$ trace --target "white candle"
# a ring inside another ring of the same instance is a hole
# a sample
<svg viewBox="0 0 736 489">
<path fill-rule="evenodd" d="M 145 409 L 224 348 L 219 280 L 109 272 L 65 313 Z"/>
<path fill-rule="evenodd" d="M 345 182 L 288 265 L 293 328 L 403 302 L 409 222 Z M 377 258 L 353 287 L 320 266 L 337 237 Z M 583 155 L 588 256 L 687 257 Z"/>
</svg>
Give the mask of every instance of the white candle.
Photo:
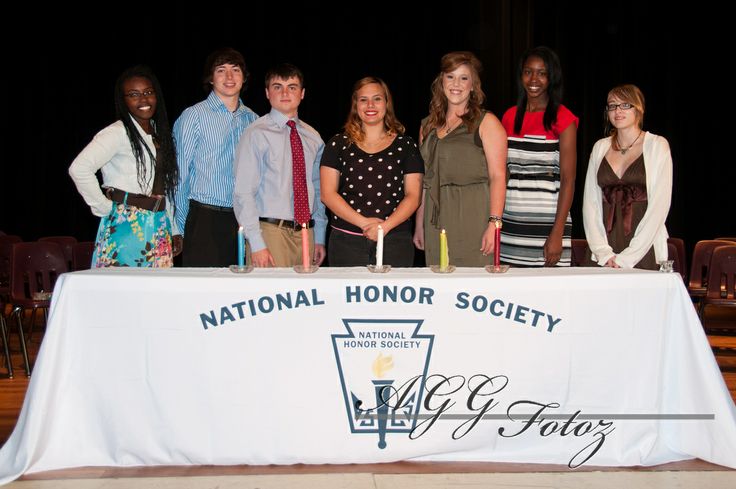
<svg viewBox="0 0 736 489">
<path fill-rule="evenodd" d="M 376 268 L 383 268 L 383 249 L 384 233 L 383 228 L 379 225 L 377 229 L 377 236 L 376 259 Z"/>
</svg>

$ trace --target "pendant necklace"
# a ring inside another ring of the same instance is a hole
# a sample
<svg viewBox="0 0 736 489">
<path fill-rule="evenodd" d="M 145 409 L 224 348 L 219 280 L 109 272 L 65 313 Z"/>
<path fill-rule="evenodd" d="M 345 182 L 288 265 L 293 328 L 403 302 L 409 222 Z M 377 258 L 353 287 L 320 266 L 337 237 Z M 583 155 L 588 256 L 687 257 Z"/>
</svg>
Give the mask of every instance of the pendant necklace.
<svg viewBox="0 0 736 489">
<path fill-rule="evenodd" d="M 619 140 L 618 139 L 618 135 L 616 136 L 616 140 L 618 147 L 619 145 L 619 150 L 622 155 L 625 155 L 636 143 L 641 135 L 643 131 L 640 131 L 637 137 L 627 148 L 622 148 Z"/>
</svg>

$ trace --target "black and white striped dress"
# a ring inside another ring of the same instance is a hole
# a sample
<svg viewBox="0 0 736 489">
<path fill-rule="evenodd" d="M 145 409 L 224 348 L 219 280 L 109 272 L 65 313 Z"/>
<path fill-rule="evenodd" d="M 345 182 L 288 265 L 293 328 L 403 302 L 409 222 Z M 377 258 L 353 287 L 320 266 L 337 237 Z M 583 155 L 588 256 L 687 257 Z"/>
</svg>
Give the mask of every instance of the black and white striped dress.
<svg viewBox="0 0 736 489">
<path fill-rule="evenodd" d="M 542 267 L 545 263 L 543 247 L 555 221 L 560 185 L 559 134 L 573 122 L 577 124 L 577 118 L 565 106 L 560 106 L 556 123 L 550 132 L 545 130 L 542 122 L 543 112 L 525 113 L 521 135 L 514 134 L 512 130 L 517 107 L 508 110 L 503 118 L 503 124 L 509 134 L 507 163 L 508 179 L 501 242 L 501 261 L 517 266 Z M 572 221 L 568 212 L 563 234 L 562 255 L 556 266 L 570 266 Z"/>
</svg>

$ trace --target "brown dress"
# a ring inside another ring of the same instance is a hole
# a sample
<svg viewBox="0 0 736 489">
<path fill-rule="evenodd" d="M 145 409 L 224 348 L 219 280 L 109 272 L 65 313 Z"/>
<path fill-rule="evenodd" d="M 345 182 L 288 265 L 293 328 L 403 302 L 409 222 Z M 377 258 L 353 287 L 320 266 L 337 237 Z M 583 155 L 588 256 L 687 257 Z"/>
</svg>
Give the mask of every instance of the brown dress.
<svg viewBox="0 0 736 489">
<path fill-rule="evenodd" d="M 597 181 L 602 190 L 603 198 L 603 217 L 608 242 L 616 255 L 628 247 L 636 229 L 647 210 L 646 172 L 643 153 L 628 167 L 620 179 L 612 169 L 608 160 L 604 157 L 597 174 Z M 659 268 L 656 262 L 653 245 L 640 261 L 636 264 L 635 268 L 655 270 Z"/>
</svg>

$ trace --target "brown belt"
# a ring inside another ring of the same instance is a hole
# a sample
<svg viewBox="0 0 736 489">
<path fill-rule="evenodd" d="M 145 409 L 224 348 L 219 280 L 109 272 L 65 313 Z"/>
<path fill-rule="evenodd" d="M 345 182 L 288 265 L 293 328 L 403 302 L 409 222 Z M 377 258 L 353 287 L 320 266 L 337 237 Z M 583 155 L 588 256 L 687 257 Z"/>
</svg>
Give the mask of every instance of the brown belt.
<svg viewBox="0 0 736 489">
<path fill-rule="evenodd" d="M 128 205 L 155 212 L 165 210 L 165 200 L 162 195 L 153 196 L 149 196 L 127 192 L 113 188 L 107 188 L 105 194 L 111 200 L 115 202 Z"/>
<path fill-rule="evenodd" d="M 276 225 L 280 227 L 286 227 L 294 229 L 295 231 L 299 231 L 303 228 L 302 224 L 289 220 L 279 219 L 260 217 L 259 220 L 260 222 L 264 222 Z M 314 228 L 314 220 L 310 218 L 310 220 L 305 227 L 308 228 Z"/>
</svg>

